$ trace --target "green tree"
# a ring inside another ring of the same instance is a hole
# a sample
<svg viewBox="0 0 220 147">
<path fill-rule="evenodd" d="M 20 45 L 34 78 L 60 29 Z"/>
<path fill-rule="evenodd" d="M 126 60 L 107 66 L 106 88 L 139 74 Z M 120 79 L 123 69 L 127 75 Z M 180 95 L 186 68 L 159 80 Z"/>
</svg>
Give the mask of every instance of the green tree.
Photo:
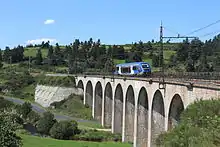
<svg viewBox="0 0 220 147">
<path fill-rule="evenodd" d="M 50 136 L 56 139 L 71 139 L 69 138 L 73 136 L 75 131 L 77 128 L 77 126 L 75 126 L 70 122 L 72 121 L 59 121 L 61 122 L 56 122 L 50 130 Z"/>
<path fill-rule="evenodd" d="M 205 54 L 202 54 L 200 58 L 198 68 L 197 66 L 197 71 L 202 72 L 207 72 L 211 71 L 211 69 L 208 63 L 207 62 L 207 58 Z"/>
<path fill-rule="evenodd" d="M 187 39 L 182 42 L 184 43 L 179 44 L 176 54 L 177 56 L 177 60 L 179 61 L 183 61 L 184 63 L 187 59 L 188 55 L 188 51 L 190 47 L 189 45 L 191 44 L 189 43 L 188 39 Z"/>
<path fill-rule="evenodd" d="M 7 63 L 10 63 L 11 51 L 9 47 L 7 46 L 6 45 L 3 56 L 3 61 Z"/>
<path fill-rule="evenodd" d="M 186 70 L 187 72 L 191 72 L 195 71 L 194 64 L 194 62 L 192 58 L 191 52 L 189 52 L 188 57 L 186 63 Z"/>
<path fill-rule="evenodd" d="M 37 65 L 41 65 L 43 60 L 41 49 L 38 49 L 36 56 L 36 60 L 35 64 Z"/>
<path fill-rule="evenodd" d="M 180 124 L 174 128 L 174 129 L 160 135 L 157 140 L 157 146 L 172 147 L 216 147 L 220 146 L 220 133 L 219 135 L 220 129 L 219 125 L 220 123 L 220 118 L 219 114 L 220 110 L 220 100 L 200 100 L 195 102 L 195 103 L 188 106 L 185 111 L 183 111 L 181 115 Z"/>
<path fill-rule="evenodd" d="M 54 115 L 52 113 L 48 112 L 44 112 L 43 115 L 37 123 L 36 127 L 38 132 L 45 135 L 49 135 L 49 132 L 52 127 L 56 122 L 55 118 L 54 120 Z"/>
<path fill-rule="evenodd" d="M 1 48 L 0 50 L 0 62 L 4 61 L 3 60 L 3 56 Z"/>
<path fill-rule="evenodd" d="M 0 111 L 4 111 L 2 110 L 7 109 L 15 105 L 14 104 L 14 103 L 5 99 L 2 97 L 0 97 L 0 102 L 1 100 L 0 107 Z"/>
<path fill-rule="evenodd" d="M 32 107 L 30 103 L 28 102 L 23 103 L 20 107 L 19 109 L 18 107 L 18 112 L 22 117 L 22 118 L 26 119 L 28 115 L 32 110 Z"/>
<path fill-rule="evenodd" d="M 17 136 L 15 132 L 17 128 L 15 124 L 14 124 L 12 120 L 13 118 L 8 114 L 1 112 L 0 113 L 0 146 L 3 147 L 21 147 L 22 145 L 22 139 L 18 136 Z"/>
<path fill-rule="evenodd" d="M 54 51 L 54 55 L 57 57 L 60 57 L 61 56 L 61 52 L 60 47 L 58 43 L 56 43 Z"/>
<path fill-rule="evenodd" d="M 34 124 L 38 121 L 40 120 L 40 115 L 36 112 L 32 110 L 30 113 L 28 113 L 27 117 L 27 121 L 32 124 Z"/>
<path fill-rule="evenodd" d="M 47 58 L 52 59 L 53 55 L 53 46 L 51 44 L 48 49 L 48 51 Z"/>
<path fill-rule="evenodd" d="M 152 59 L 152 66 L 155 67 L 159 67 L 159 56 L 155 54 L 153 54 Z"/>
<path fill-rule="evenodd" d="M 144 51 L 148 51 L 153 49 L 152 44 L 149 40 L 147 43 L 147 44 L 144 45 Z"/>
</svg>

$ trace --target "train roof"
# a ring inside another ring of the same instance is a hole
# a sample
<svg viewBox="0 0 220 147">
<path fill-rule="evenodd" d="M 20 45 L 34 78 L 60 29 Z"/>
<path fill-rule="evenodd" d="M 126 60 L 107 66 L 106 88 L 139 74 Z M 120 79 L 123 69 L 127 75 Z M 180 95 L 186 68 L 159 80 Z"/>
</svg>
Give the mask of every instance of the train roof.
<svg viewBox="0 0 220 147">
<path fill-rule="evenodd" d="M 127 66 L 132 65 L 145 64 L 150 64 L 146 62 L 132 62 L 130 63 L 124 63 L 118 64 L 115 66 L 120 66 L 129 65 Z"/>
</svg>

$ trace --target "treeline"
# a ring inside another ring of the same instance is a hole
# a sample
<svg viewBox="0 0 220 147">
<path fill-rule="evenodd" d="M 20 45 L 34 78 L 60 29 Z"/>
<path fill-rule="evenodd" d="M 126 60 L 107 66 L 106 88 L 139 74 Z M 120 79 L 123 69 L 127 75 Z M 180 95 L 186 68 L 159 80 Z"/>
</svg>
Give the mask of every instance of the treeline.
<svg viewBox="0 0 220 147">
<path fill-rule="evenodd" d="M 141 41 L 134 43 L 129 51 L 126 51 L 124 45 L 113 45 L 108 46 L 101 44 L 100 38 L 95 42 L 91 37 L 88 41 L 81 41 L 77 39 L 69 45 L 64 46 L 66 47 L 61 47 L 57 42 L 55 46 L 50 45 L 50 42 L 43 42 L 39 45 L 27 45 L 28 48 L 38 47 L 37 54 L 36 52 L 36 57 L 31 57 L 30 59 L 32 64 L 39 65 L 43 65 L 48 64 L 46 65 L 58 66 L 63 65 L 69 67 L 69 72 L 81 72 L 87 69 L 104 69 L 107 71 L 112 71 L 113 67 L 113 59 L 126 60 L 126 62 L 142 61 L 143 53 L 153 49 L 151 43 L 152 42 L 145 43 L 145 44 Z M 24 47 L 20 46 L 12 49 L 6 48 L 3 55 L 4 62 L 9 63 L 16 63 L 29 60 L 29 58 L 24 56 Z M 45 60 L 42 55 L 42 49 L 47 49 L 48 51 Z"/>
<path fill-rule="evenodd" d="M 216 100 L 212 99 L 214 100 L 200 100 L 196 101 L 188 106 L 185 111 L 182 112 L 181 115 L 179 124 L 174 128 L 170 130 L 159 135 L 157 139 L 156 138 L 156 143 L 158 147 L 219 147 L 220 145 L 220 128 L 219 126 L 220 122 L 220 118 L 219 114 L 220 110 L 220 100 L 216 99 Z"/>
<path fill-rule="evenodd" d="M 198 39 L 195 39 L 190 41 L 187 39 L 180 43 L 170 43 L 168 42 L 164 43 L 164 50 L 171 50 L 176 52 L 176 54 L 173 54 L 167 61 L 162 60 L 160 49 L 160 42 L 156 42 L 153 40 L 146 43 L 141 41 L 133 43 L 129 45 L 107 45 L 101 44 L 100 38 L 95 42 L 91 37 L 89 40 L 83 41 L 76 39 L 71 44 L 64 46 L 60 46 L 57 42 L 55 46 L 50 45 L 50 42 L 43 42 L 38 45 L 28 45 L 27 47 L 30 49 L 37 46 L 37 52 L 35 57 L 30 57 L 31 64 L 38 66 L 38 65 L 59 66 L 64 66 L 68 67 L 70 73 L 80 72 L 87 71 L 95 70 L 99 69 L 108 72 L 112 72 L 114 65 L 114 60 L 124 60 L 125 62 L 129 62 L 142 61 L 147 59 L 152 60 L 152 67 L 160 67 L 162 62 L 163 61 L 166 69 L 170 69 L 182 71 L 195 72 L 205 72 L 220 71 L 220 53 L 220 34 L 211 39 L 204 42 Z M 0 59 L 1 63 L 3 61 L 7 63 L 16 63 L 29 60 L 29 58 L 24 56 L 24 47 L 20 45 L 12 49 L 6 46 L 4 53 L 1 52 Z M 42 53 L 42 49 L 47 50 L 47 54 L 46 58 L 43 58 Z"/>
<path fill-rule="evenodd" d="M 220 68 L 220 35 L 218 35 L 211 40 L 203 42 L 201 40 L 195 39 L 191 41 L 187 40 L 184 40 L 183 43 L 179 44 L 177 47 L 176 52 L 177 50 L 176 55 L 171 56 L 170 61 L 169 67 L 173 67 L 177 66 L 181 64 L 184 64 L 186 71 L 191 72 L 205 72 L 220 71 L 219 66 Z"/>
</svg>

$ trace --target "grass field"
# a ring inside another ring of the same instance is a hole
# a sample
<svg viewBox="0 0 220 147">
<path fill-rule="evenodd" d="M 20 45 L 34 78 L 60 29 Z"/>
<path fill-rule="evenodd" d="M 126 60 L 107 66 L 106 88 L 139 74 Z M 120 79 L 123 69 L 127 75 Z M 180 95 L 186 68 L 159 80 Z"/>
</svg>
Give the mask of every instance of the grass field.
<svg viewBox="0 0 220 147">
<path fill-rule="evenodd" d="M 39 48 L 25 48 L 24 51 L 24 56 L 29 57 L 27 56 L 36 57 L 37 49 Z M 49 50 L 45 49 L 41 49 L 42 55 L 44 59 L 47 55 L 47 51 Z"/>
<path fill-rule="evenodd" d="M 36 57 L 36 55 L 38 47 L 35 47 L 31 48 L 25 48 L 24 51 L 24 56 L 29 57 L 27 56 Z M 48 51 L 48 50 L 49 49 L 41 49 L 42 55 L 44 59 L 47 55 Z M 65 48 L 64 46 L 60 46 L 60 48 L 61 50 Z"/>
<path fill-rule="evenodd" d="M 81 99 L 83 99 L 79 96 L 74 95 L 68 98 L 68 99 L 55 109 L 52 109 L 53 111 L 61 113 L 72 117 L 86 119 L 92 119 L 92 112 L 91 108 L 86 108 L 83 103 Z"/>
<path fill-rule="evenodd" d="M 65 115 L 78 119 L 78 118 L 88 120 L 92 120 L 92 109 L 90 108 L 86 108 L 83 103 L 80 96 L 71 96 L 71 98 L 67 99 L 63 104 L 55 109 L 49 109 L 53 112 L 57 114 L 61 114 Z M 78 121 L 79 128 L 83 129 L 92 128 L 103 128 L 100 123 L 99 123 L 95 121 L 80 121 L 79 123 Z"/>
<path fill-rule="evenodd" d="M 34 136 L 24 135 L 19 135 L 22 137 L 23 141 L 23 147 L 130 147 L 133 145 L 128 144 L 112 142 L 104 142 L 100 143 L 94 142 L 85 142 L 79 141 L 61 140 L 57 140 L 49 138 L 43 138 Z"/>
</svg>

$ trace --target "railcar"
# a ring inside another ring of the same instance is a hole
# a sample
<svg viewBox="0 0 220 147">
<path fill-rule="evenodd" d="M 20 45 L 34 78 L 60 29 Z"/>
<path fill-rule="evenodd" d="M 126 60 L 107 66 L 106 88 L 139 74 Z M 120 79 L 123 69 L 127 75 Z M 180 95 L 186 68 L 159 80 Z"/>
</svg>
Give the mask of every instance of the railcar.
<svg viewBox="0 0 220 147">
<path fill-rule="evenodd" d="M 114 74 L 117 75 L 133 76 L 144 76 L 151 75 L 151 68 L 149 63 L 145 62 L 134 62 L 130 63 L 127 63 L 117 64 L 116 67 Z"/>
</svg>

